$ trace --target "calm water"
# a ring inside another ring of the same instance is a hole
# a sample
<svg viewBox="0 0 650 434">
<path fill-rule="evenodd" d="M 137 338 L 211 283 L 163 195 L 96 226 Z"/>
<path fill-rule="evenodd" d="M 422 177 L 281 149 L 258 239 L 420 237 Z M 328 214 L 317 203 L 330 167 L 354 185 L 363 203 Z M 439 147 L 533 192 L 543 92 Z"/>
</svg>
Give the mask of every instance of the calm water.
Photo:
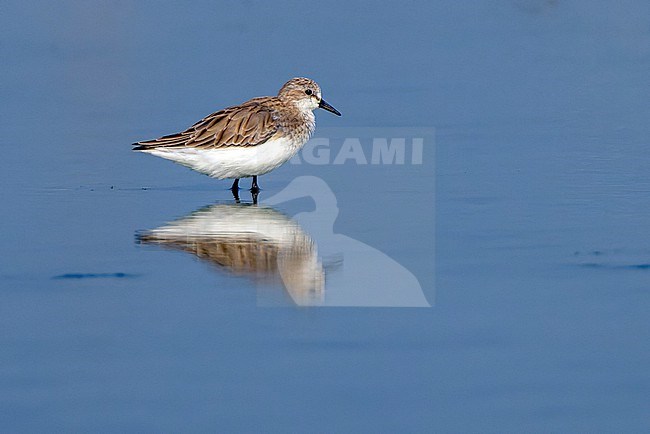
<svg viewBox="0 0 650 434">
<path fill-rule="evenodd" d="M 650 336 L 647 319 L 650 306 L 650 105 L 650 5 L 640 0 L 625 3 L 549 0 L 413 3 L 391 7 L 332 1 L 323 6 L 198 2 L 190 6 L 140 2 L 3 2 L 0 17 L 2 164 L 0 187 L 3 202 L 0 277 L 0 429 L 4 432 L 83 431 L 278 431 L 283 432 L 434 431 L 447 432 L 648 431 Z M 210 112 L 255 96 L 272 94 L 291 76 L 312 76 L 343 117 L 317 112 L 319 137 L 332 138 L 331 163 L 342 145 L 334 137 L 357 137 L 369 163 L 373 137 L 425 137 L 421 164 L 369 164 L 288 164 L 261 179 L 260 206 L 252 206 L 247 191 L 236 205 L 224 181 L 212 180 L 169 162 L 129 151 L 131 142 L 181 130 Z"/>
</svg>

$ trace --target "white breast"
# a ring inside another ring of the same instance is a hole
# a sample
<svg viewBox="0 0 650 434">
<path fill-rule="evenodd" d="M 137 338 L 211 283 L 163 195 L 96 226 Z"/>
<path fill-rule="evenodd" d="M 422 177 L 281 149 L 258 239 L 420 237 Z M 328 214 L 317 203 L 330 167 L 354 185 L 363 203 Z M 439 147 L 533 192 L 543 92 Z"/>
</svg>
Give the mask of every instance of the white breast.
<svg viewBox="0 0 650 434">
<path fill-rule="evenodd" d="M 176 149 L 157 148 L 147 152 L 160 157 L 171 160 L 197 171 L 218 179 L 231 178 L 242 178 L 266 174 L 278 167 L 293 157 L 304 144 L 282 137 L 277 139 L 272 139 L 260 145 L 247 147 L 235 146 L 213 149 L 182 148 Z"/>
</svg>

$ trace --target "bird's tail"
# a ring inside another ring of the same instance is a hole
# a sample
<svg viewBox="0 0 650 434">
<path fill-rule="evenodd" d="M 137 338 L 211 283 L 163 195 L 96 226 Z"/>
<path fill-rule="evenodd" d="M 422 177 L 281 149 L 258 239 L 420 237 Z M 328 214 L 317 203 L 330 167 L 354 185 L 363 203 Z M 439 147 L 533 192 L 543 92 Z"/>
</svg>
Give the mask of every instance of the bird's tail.
<svg viewBox="0 0 650 434">
<path fill-rule="evenodd" d="M 133 143 L 132 146 L 134 146 L 133 151 L 150 151 L 157 148 L 165 148 L 184 147 L 191 136 L 186 132 L 169 135 L 160 138 Z"/>
</svg>

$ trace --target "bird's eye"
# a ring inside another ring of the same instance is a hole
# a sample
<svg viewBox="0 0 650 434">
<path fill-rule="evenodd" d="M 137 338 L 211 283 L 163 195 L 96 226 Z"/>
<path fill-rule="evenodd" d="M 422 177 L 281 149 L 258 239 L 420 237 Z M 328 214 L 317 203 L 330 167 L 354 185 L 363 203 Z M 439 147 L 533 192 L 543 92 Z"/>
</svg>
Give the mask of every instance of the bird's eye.
<svg viewBox="0 0 650 434">
<path fill-rule="evenodd" d="M 308 95 L 312 95 L 312 93 L 313 93 L 311 89 L 307 89 L 306 91 L 305 89 L 305 93 Z"/>
</svg>

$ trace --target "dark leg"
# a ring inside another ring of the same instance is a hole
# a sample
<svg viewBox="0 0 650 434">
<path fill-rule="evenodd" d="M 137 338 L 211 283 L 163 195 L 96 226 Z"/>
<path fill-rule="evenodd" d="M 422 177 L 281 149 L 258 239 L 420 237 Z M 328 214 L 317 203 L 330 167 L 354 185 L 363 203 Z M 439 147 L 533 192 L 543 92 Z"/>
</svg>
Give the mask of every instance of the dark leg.
<svg viewBox="0 0 650 434">
<path fill-rule="evenodd" d="M 239 180 L 237 177 L 233 183 L 231 189 L 234 192 L 238 190 L 239 190 Z"/>
<path fill-rule="evenodd" d="M 259 192 L 259 187 L 257 183 L 257 176 L 253 176 L 253 179 L 251 188 L 251 192 Z"/>
<path fill-rule="evenodd" d="M 258 199 L 259 191 L 253 191 L 251 192 L 252 196 L 253 204 L 256 205 L 258 204 Z"/>
<path fill-rule="evenodd" d="M 238 190 L 231 190 L 233 197 L 235 201 L 235 203 L 240 203 L 240 199 L 239 195 Z"/>
</svg>

